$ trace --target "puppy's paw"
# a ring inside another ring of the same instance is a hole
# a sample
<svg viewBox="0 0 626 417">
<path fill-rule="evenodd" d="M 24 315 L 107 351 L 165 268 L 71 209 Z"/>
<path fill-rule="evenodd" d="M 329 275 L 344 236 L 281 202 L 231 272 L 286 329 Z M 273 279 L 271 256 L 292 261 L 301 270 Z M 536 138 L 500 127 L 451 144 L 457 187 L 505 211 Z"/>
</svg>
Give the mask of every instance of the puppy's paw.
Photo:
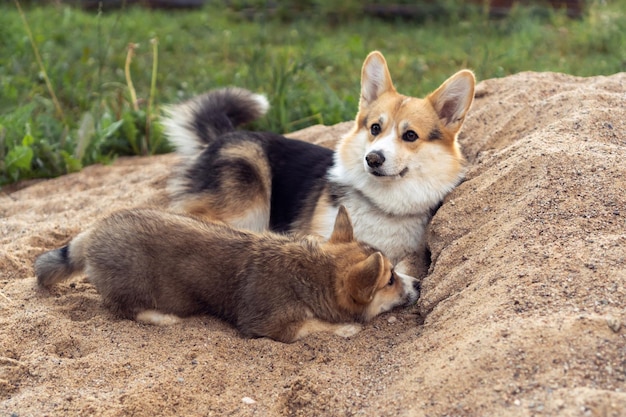
<svg viewBox="0 0 626 417">
<path fill-rule="evenodd" d="M 168 326 L 179 322 L 180 318 L 174 315 L 161 313 L 155 310 L 144 310 L 137 314 L 136 321 L 149 324 L 161 326 Z"/>
<path fill-rule="evenodd" d="M 338 325 L 334 332 L 335 334 L 345 338 L 350 337 L 355 335 L 362 330 L 362 326 L 358 324 L 346 324 L 342 325 Z"/>
</svg>

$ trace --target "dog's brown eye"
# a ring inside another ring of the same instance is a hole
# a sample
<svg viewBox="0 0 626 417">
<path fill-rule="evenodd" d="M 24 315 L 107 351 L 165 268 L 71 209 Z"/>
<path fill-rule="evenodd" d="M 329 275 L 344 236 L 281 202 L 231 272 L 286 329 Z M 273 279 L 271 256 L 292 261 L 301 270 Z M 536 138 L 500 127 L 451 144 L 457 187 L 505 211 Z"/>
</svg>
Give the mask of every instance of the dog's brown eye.
<svg viewBox="0 0 626 417">
<path fill-rule="evenodd" d="M 395 282 L 395 275 L 396 274 L 392 273 L 389 280 L 387 285 L 390 286 L 392 286 Z"/>
<path fill-rule="evenodd" d="M 375 123 L 371 126 L 370 131 L 373 136 L 377 136 L 381 132 L 381 128 L 380 124 L 376 123 Z"/>
<path fill-rule="evenodd" d="M 409 142 L 413 142 L 417 140 L 419 137 L 417 133 L 411 130 L 408 130 L 410 131 L 406 131 L 402 136 L 402 139 L 405 141 Z"/>
</svg>

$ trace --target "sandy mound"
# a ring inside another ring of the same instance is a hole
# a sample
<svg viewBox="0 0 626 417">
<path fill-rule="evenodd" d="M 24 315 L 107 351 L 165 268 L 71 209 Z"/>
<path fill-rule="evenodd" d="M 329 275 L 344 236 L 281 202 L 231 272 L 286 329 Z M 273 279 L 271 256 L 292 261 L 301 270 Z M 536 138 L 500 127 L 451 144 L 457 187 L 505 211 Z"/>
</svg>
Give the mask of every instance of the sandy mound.
<svg viewBox="0 0 626 417">
<path fill-rule="evenodd" d="M 288 345 L 262 339 L 242 339 L 233 328 L 211 317 L 190 318 L 177 327 L 158 328 L 116 319 L 104 310 L 94 289 L 82 278 L 60 285 L 49 294 L 36 290 L 31 263 L 38 254 L 62 244 L 98 216 L 122 207 L 165 205 L 164 187 L 174 156 L 121 159 L 112 166 L 93 166 L 80 173 L 38 183 L 0 198 L 0 415 L 58 415 L 236 415 L 345 416 L 349 415 L 560 416 L 623 416 L 626 412 L 626 162 L 626 73 L 607 77 L 579 78 L 557 74 L 523 73 L 510 77 L 482 82 L 463 134 L 463 147 L 472 163 L 465 182 L 451 194 L 433 220 L 429 238 L 433 261 L 418 306 L 381 316 L 350 340 L 322 334 Z M 315 127 L 300 133 L 302 137 L 328 145 L 350 125 L 342 124 L 331 128 Z"/>
</svg>

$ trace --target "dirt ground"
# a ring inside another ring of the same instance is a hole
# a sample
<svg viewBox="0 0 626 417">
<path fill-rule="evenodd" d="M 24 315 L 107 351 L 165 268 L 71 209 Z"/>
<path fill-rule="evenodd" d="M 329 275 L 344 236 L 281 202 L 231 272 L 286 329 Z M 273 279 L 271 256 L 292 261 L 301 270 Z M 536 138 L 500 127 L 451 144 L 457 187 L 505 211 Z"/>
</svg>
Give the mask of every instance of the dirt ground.
<svg viewBox="0 0 626 417">
<path fill-rule="evenodd" d="M 166 206 L 164 185 L 176 157 L 122 158 L 111 166 L 91 166 L 81 172 L 0 193 L 0 416 L 154 416 L 159 415 L 210 416 L 626 416 L 626 72 L 607 77 L 579 78 L 555 73 L 523 73 L 482 82 L 460 140 L 470 163 L 466 181 L 452 192 L 434 218 L 428 236 L 433 261 L 417 306 L 381 315 L 350 340 L 322 333 L 288 345 L 265 339 L 244 339 L 229 325 L 209 316 L 193 317 L 174 327 L 160 328 L 117 319 L 102 307 L 97 292 L 81 276 L 48 292 L 37 290 L 31 264 L 38 254 L 61 245 L 97 218 L 121 207 Z M 350 126 L 344 123 L 333 127 L 317 126 L 298 133 L 301 138 L 330 145 Z"/>
</svg>

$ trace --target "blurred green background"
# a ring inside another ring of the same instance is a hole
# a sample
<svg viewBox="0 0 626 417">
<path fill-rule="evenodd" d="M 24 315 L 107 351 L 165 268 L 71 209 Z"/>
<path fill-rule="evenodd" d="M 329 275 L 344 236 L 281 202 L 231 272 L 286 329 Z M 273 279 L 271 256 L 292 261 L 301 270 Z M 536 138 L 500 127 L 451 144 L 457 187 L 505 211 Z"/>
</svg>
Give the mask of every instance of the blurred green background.
<svg viewBox="0 0 626 417">
<path fill-rule="evenodd" d="M 361 65 L 368 52 L 378 49 L 386 56 L 397 89 L 403 94 L 423 96 L 461 68 L 473 69 L 479 80 L 504 76 L 522 71 L 555 71 L 581 76 L 606 75 L 626 71 L 626 0 L 575 2 L 580 10 L 550 7 L 544 3 L 528 1 L 499 9 L 487 3 L 448 0 L 443 2 L 373 1 L 217 1 L 183 0 L 201 7 L 185 8 L 150 8 L 159 1 L 54 1 L 44 2 L 4 0 L 0 3 L 0 186 L 29 178 L 51 177 L 74 171 L 96 162 L 108 163 L 119 155 L 146 155 L 170 151 L 158 122 L 162 107 L 217 87 L 235 85 L 266 94 L 273 105 L 268 115 L 251 127 L 279 132 L 293 131 L 316 123 L 332 124 L 354 118 L 357 108 Z"/>
</svg>

